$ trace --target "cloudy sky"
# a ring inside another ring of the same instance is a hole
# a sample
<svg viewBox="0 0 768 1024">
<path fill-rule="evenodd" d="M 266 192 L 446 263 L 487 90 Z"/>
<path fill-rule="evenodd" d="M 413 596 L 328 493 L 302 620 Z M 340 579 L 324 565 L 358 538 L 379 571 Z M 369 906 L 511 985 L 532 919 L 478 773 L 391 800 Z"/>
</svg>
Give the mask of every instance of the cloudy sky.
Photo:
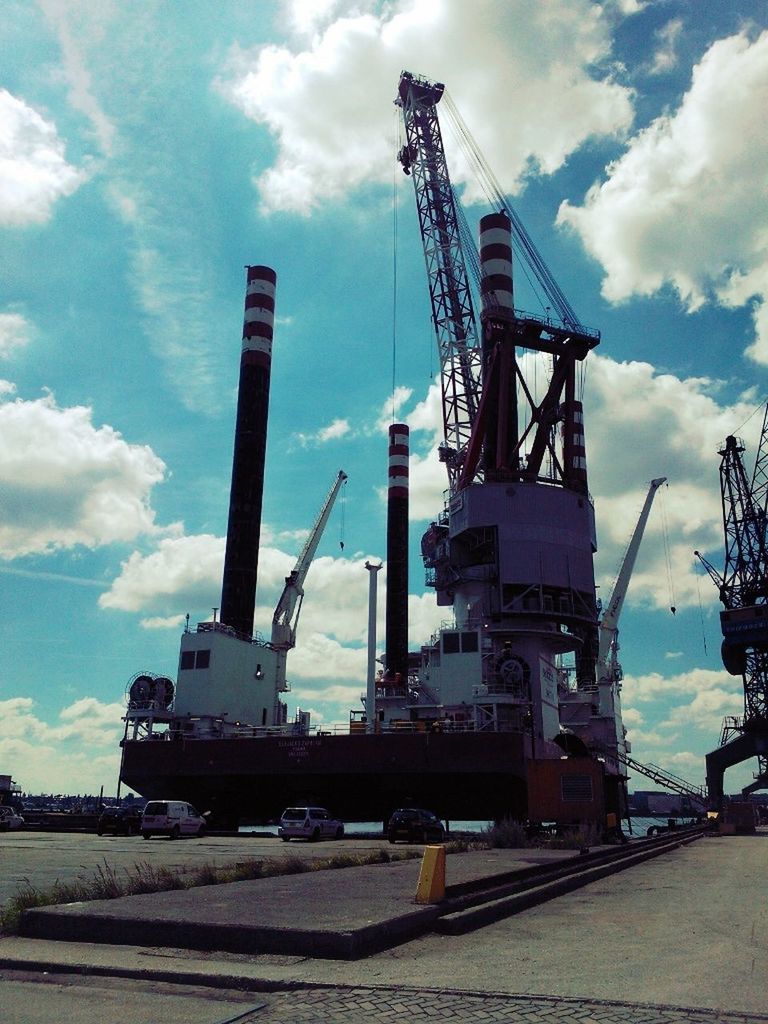
<svg viewBox="0 0 768 1024">
<path fill-rule="evenodd" d="M 367 561 L 385 555 L 386 429 L 394 413 L 413 429 L 410 645 L 423 643 L 445 615 L 425 587 L 417 550 L 420 534 L 441 507 L 445 479 L 434 453 L 438 434 L 437 360 L 411 182 L 394 165 L 399 129 L 393 100 L 402 68 L 442 81 L 583 323 L 603 332 L 587 372 L 585 399 L 590 482 L 598 518 L 597 574 L 606 598 L 651 479 L 663 475 L 622 619 L 623 700 L 635 757 L 702 783 L 704 754 L 718 744 L 722 717 L 743 711 L 742 684 L 721 669 L 716 589 L 692 556 L 696 548 L 723 565 L 717 447 L 730 432 L 744 437 L 753 460 L 768 388 L 768 136 L 768 14 L 764 0 L 387 0 L 256 0 L 244 3 L 5 0 L 0 33 L 0 523 L 0 769 L 33 792 L 115 792 L 125 686 L 142 669 L 175 676 L 182 623 L 208 619 L 220 599 L 246 264 L 265 263 L 279 275 L 256 627 L 267 633 L 282 583 L 339 467 L 350 475 L 307 580 L 297 648 L 288 659 L 292 706 L 312 711 L 314 723 L 344 722 L 365 684 Z M 452 173 L 472 226 L 486 210 L 477 182 L 446 130 Z M 729 790 L 751 781 L 754 763 L 726 775 Z"/>
</svg>

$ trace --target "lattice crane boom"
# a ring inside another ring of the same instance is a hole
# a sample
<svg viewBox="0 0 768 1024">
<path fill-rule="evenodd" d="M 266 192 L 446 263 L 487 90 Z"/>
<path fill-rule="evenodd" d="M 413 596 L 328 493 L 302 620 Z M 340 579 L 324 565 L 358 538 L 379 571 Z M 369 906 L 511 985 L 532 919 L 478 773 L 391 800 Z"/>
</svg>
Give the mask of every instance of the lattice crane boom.
<svg viewBox="0 0 768 1024">
<path fill-rule="evenodd" d="M 546 480 L 586 491 L 584 456 L 573 450 L 574 438 L 582 445 L 581 406 L 576 393 L 575 367 L 599 341 L 599 333 L 582 327 L 516 214 L 507 203 L 455 109 L 452 116 L 475 164 L 489 183 L 488 190 L 516 250 L 520 252 L 561 321 L 552 320 L 550 306 L 545 317 L 518 312 L 506 301 L 500 306 L 494 294 L 497 256 L 489 255 L 490 278 L 481 289 L 483 305 L 481 334 L 477 329 L 466 261 L 478 272 L 477 252 L 467 239 L 466 223 L 451 185 L 436 108 L 444 93 L 444 86 L 403 71 L 396 102 L 402 108 L 406 141 L 398 156 L 406 173 L 412 175 L 441 365 L 444 433 L 441 457 L 447 464 L 451 495 L 477 481 L 492 479 Z M 552 356 L 551 376 L 544 396 L 534 397 L 516 358 L 517 348 Z M 502 248 L 495 239 L 489 246 L 492 251 Z M 558 430 L 565 450 L 558 451 Z"/>
<path fill-rule="evenodd" d="M 413 176 L 419 222 L 426 264 L 434 328 L 437 339 L 441 368 L 444 438 L 441 455 L 447 466 L 451 490 L 455 488 L 480 397 L 481 383 L 481 359 L 471 291 L 462 249 L 457 209 L 448 171 L 436 108 L 444 90 L 443 86 L 404 72 L 401 77 L 397 102 L 402 108 L 406 140 L 399 157 L 405 171 Z"/>
</svg>

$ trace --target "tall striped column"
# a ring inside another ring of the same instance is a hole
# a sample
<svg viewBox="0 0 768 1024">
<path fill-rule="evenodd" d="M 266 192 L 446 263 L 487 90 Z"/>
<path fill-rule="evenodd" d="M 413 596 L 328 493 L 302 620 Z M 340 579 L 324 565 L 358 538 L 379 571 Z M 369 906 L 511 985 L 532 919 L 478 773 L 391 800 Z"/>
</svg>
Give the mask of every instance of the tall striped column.
<svg viewBox="0 0 768 1024">
<path fill-rule="evenodd" d="M 276 285 L 276 273 L 266 266 L 248 266 L 247 281 L 229 513 L 220 616 L 221 622 L 248 636 L 252 636 L 257 578 L 267 432 Z"/>
<path fill-rule="evenodd" d="M 507 479 L 517 471 L 518 419 L 516 388 L 515 351 L 515 338 L 510 328 L 514 317 L 514 300 L 511 221 L 506 213 L 498 212 L 482 217 L 480 223 L 480 258 L 482 310 L 481 314 L 484 400 L 486 410 L 483 447 L 485 477 L 487 481 Z"/>
<path fill-rule="evenodd" d="M 491 311 L 512 313 L 514 308 L 511 220 L 506 213 L 500 212 L 484 216 L 480 222 L 480 242 L 481 294 L 483 311 Z"/>
<path fill-rule="evenodd" d="M 408 527 L 409 505 L 409 430 L 406 424 L 394 424 L 389 427 L 389 452 L 387 530 L 387 579 L 385 661 L 387 679 L 393 679 L 399 675 L 404 687 L 408 676 L 408 563 L 409 531 Z"/>
<path fill-rule="evenodd" d="M 568 484 L 583 493 L 587 493 L 587 465 L 584 426 L 583 406 L 580 401 L 574 400 L 571 404 L 572 414 L 564 423 L 564 433 L 563 446 Z"/>
</svg>

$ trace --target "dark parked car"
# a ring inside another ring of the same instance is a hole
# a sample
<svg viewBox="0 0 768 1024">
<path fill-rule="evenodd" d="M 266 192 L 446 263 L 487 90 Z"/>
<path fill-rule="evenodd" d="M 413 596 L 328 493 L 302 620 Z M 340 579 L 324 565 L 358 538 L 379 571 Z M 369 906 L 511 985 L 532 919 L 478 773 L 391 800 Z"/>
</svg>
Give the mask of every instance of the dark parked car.
<svg viewBox="0 0 768 1024">
<path fill-rule="evenodd" d="M 438 817 L 431 811 L 413 808 L 403 808 L 395 811 L 390 818 L 387 828 L 387 837 L 390 843 L 401 841 L 420 843 L 444 842 L 446 835 L 444 826 Z"/>
<path fill-rule="evenodd" d="M 141 809 L 133 807 L 110 807 L 103 810 L 98 820 L 96 833 L 100 836 L 106 833 L 117 835 L 138 835 L 141 830 L 141 822 L 142 814 Z"/>
</svg>

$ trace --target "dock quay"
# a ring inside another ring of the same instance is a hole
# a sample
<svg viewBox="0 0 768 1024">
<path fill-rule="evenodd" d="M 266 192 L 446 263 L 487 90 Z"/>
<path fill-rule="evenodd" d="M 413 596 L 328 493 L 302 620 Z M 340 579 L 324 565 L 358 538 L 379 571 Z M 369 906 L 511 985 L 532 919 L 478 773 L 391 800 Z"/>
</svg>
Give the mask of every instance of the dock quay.
<svg viewBox="0 0 768 1024">
<path fill-rule="evenodd" d="M 645 1022 L 768 1021 L 768 914 L 762 889 L 768 855 L 768 829 L 754 835 L 670 837 L 653 857 L 625 856 L 624 870 L 606 872 L 569 891 L 567 885 L 549 898 L 450 935 L 432 926 L 451 915 L 414 903 L 419 860 L 273 878 L 30 912 L 24 930 L 36 935 L 0 937 L 0 982 L 3 992 L 30 991 L 36 980 L 60 978 L 69 991 L 129 984 L 137 999 L 152 988 L 171 1003 L 201 992 L 218 1007 L 239 1005 L 242 1021 L 452 1020 Z M 490 850 L 448 856 L 446 900 L 470 903 L 544 868 L 552 874 L 577 864 L 577 874 L 606 867 L 595 850 L 586 857 L 572 851 Z M 315 932 L 316 949 L 253 949 L 254 930 L 269 927 L 286 932 Z M 389 928 L 388 941 L 352 953 L 357 959 L 329 959 L 321 943 L 334 933 L 341 944 Z M 213 922 L 230 943 L 194 941 Z M 153 942 L 130 931 L 142 922 L 154 930 Z M 237 947 L 236 933 L 250 935 L 251 950 Z M 451 912 L 476 911 L 493 900 L 459 908 L 455 902 Z M 97 929 L 112 921 L 111 937 Z M 161 840 L 138 848 L 160 848 Z M 39 1019 L 12 1015 L 10 1021 Z M 515 900 L 514 891 L 496 898 Z M 629 847 L 652 849 L 642 841 Z"/>
</svg>

